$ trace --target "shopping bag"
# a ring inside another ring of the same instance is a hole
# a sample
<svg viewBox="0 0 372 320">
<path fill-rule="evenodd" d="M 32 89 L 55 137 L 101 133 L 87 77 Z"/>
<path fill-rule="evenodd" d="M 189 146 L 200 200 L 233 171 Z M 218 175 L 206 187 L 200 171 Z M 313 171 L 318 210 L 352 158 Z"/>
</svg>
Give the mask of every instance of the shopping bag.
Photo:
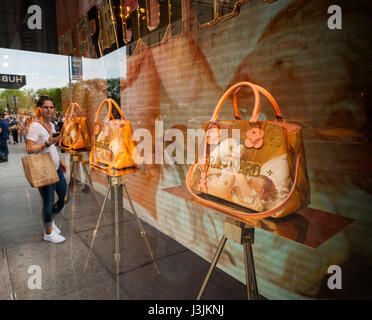
<svg viewBox="0 0 372 320">
<path fill-rule="evenodd" d="M 54 163 L 51 156 L 50 152 L 44 152 L 46 153 L 33 154 L 22 158 L 22 162 L 24 170 L 25 176 L 28 181 L 32 187 L 36 188 L 57 183 L 59 179 Z"/>
<path fill-rule="evenodd" d="M 136 152 L 136 145 L 132 138 L 133 132 L 130 121 L 126 120 L 120 108 L 113 99 L 109 98 L 101 102 L 96 114 L 94 126 L 94 141 L 89 160 L 91 165 L 99 170 L 106 172 L 112 170 L 119 170 L 133 166 L 137 163 L 134 160 Z M 99 121 L 99 116 L 104 105 L 106 105 L 108 109 L 108 115 L 104 121 Z M 118 115 L 120 115 L 122 119 L 116 119 L 113 115 L 113 108 L 115 108 Z"/>
<path fill-rule="evenodd" d="M 189 168 L 186 184 L 189 191 L 198 199 L 209 206 L 223 210 L 228 214 L 240 218 L 260 219 L 271 216 L 277 218 L 283 217 L 294 212 L 310 203 L 310 189 L 306 166 L 304 146 L 302 136 L 302 129 L 299 125 L 285 122 L 282 116 L 278 105 L 272 95 L 266 89 L 248 82 L 240 82 L 229 88 L 220 99 L 210 120 L 204 124 L 203 128 L 205 133 L 202 137 L 199 147 L 198 161 Z M 237 91 L 242 87 L 250 87 L 253 91 L 255 98 L 254 111 L 250 120 L 241 120 L 238 110 L 237 101 Z M 276 121 L 264 121 L 258 120 L 260 105 L 260 92 L 271 102 L 276 114 Z M 236 120 L 218 120 L 220 109 L 231 94 L 233 94 L 233 107 Z"/>
<path fill-rule="evenodd" d="M 91 145 L 88 127 L 87 123 L 87 119 L 78 103 L 71 103 L 68 108 L 65 114 L 65 121 L 62 128 L 61 133 L 61 138 L 59 142 L 59 146 L 66 151 L 89 150 Z"/>
</svg>

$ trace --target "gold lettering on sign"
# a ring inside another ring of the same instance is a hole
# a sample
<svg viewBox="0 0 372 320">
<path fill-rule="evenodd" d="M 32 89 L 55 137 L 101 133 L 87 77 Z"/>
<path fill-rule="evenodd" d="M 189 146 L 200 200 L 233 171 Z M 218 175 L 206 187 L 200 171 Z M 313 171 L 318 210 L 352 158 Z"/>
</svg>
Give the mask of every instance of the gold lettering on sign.
<svg viewBox="0 0 372 320">
<path fill-rule="evenodd" d="M 183 32 L 183 0 L 120 0 L 119 12 L 118 16 L 121 21 L 122 34 L 124 43 L 127 44 L 127 56 L 138 53 L 139 44 L 142 40 L 148 48 L 165 42 L 167 36 L 181 35 Z"/>
<path fill-rule="evenodd" d="M 155 30 L 158 26 L 160 22 L 160 9 L 158 0 L 146 0 L 146 8 L 147 24 L 147 28 L 151 31 Z"/>
<path fill-rule="evenodd" d="M 98 15 L 100 22 L 101 26 L 100 41 L 101 48 L 106 49 L 110 48 L 116 44 L 116 48 L 118 48 L 117 34 L 116 27 L 116 21 L 114 18 L 113 9 L 112 5 L 111 0 L 102 0 L 102 6 L 101 11 Z"/>
<path fill-rule="evenodd" d="M 68 29 L 64 34 L 60 36 L 58 41 L 59 53 L 65 55 L 73 55 L 73 46 L 72 33 L 71 29 Z"/>
<path fill-rule="evenodd" d="M 102 56 L 103 54 L 102 49 L 99 42 L 99 37 L 101 30 L 101 28 L 99 18 L 99 12 L 98 7 L 94 6 L 87 12 L 88 22 L 89 34 L 90 50 L 94 58 L 98 58 Z"/>
<path fill-rule="evenodd" d="M 138 4 L 138 0 L 120 0 L 120 16 L 122 20 L 122 24 L 123 38 L 125 44 L 129 43 L 133 40 L 138 40 L 138 25 L 137 16 Z"/>
<path fill-rule="evenodd" d="M 183 34 L 184 32 L 184 26 L 183 22 L 184 18 L 183 9 L 184 11 L 183 5 L 183 1 L 185 0 L 178 1 L 174 1 L 168 0 L 169 12 L 169 18 L 172 29 L 172 36 L 178 36 Z"/>
<path fill-rule="evenodd" d="M 60 54 L 64 54 L 63 46 L 64 42 L 64 38 L 62 34 L 58 39 L 58 53 Z"/>
<path fill-rule="evenodd" d="M 244 3 L 248 2 L 250 0 L 206 0 L 202 2 L 197 0 L 191 0 L 192 7 L 193 7 L 196 13 L 199 23 L 200 27 L 207 27 L 216 23 L 220 21 L 223 21 L 239 14 L 240 6 Z"/>
<path fill-rule="evenodd" d="M 77 28 L 78 37 L 79 51 L 80 56 L 85 57 L 89 57 L 89 55 L 87 53 L 88 49 L 88 45 L 86 40 L 87 28 L 87 18 L 85 15 L 79 22 Z"/>
</svg>

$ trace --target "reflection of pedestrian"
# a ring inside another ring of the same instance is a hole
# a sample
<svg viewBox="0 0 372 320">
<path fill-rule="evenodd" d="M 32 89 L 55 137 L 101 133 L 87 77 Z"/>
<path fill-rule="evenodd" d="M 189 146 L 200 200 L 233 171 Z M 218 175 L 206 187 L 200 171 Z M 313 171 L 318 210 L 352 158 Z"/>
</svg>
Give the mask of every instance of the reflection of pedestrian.
<svg viewBox="0 0 372 320">
<path fill-rule="evenodd" d="M 39 188 L 39 190 L 43 200 L 43 207 L 42 212 L 44 225 L 45 229 L 44 240 L 56 243 L 62 242 L 66 239 L 61 235 L 59 230 L 54 221 L 54 217 L 63 209 L 65 202 L 65 198 L 67 191 L 67 185 L 64 176 L 67 170 L 67 167 L 64 163 L 59 155 L 55 144 L 59 142 L 60 136 L 54 138 L 52 137 L 53 133 L 56 133 L 54 125 L 52 123 L 55 108 L 53 99 L 48 96 L 41 96 L 36 106 L 42 108 L 42 117 L 40 121 L 34 121 L 29 128 L 27 139 L 26 149 L 28 153 L 41 153 L 50 152 L 52 158 L 59 178 L 57 183 Z M 54 192 L 56 192 L 58 196 L 57 202 L 54 202 Z"/>
<path fill-rule="evenodd" d="M 8 148 L 7 141 L 9 137 L 9 125 L 7 121 L 5 120 L 4 119 L 4 114 L 2 113 L 0 113 L 0 162 L 4 162 L 8 161 L 8 155 L 9 153 Z"/>
<path fill-rule="evenodd" d="M 63 118 L 63 117 L 60 113 L 57 119 L 58 128 L 58 132 L 61 132 L 63 125 L 63 121 L 64 123 Z"/>
<path fill-rule="evenodd" d="M 19 125 L 17 120 L 15 119 L 17 118 L 13 118 L 13 119 L 10 124 L 10 128 L 13 138 L 13 142 L 14 144 L 18 144 L 18 135 Z"/>
</svg>

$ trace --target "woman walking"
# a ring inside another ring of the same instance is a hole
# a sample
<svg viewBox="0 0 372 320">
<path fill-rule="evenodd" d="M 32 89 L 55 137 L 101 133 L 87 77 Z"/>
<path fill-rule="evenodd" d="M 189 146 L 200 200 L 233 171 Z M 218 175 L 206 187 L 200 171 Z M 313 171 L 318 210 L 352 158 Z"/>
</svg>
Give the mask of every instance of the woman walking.
<svg viewBox="0 0 372 320">
<path fill-rule="evenodd" d="M 55 243 L 63 242 L 66 239 L 59 233 L 61 232 L 54 222 L 54 217 L 63 209 L 65 202 L 65 198 L 67 191 L 67 185 L 63 174 L 67 172 L 67 167 L 62 160 L 55 145 L 59 140 L 61 136 L 53 137 L 53 135 L 56 131 L 52 122 L 54 117 L 55 109 L 54 102 L 52 98 L 48 96 L 41 96 L 37 103 L 37 107 L 41 107 L 42 111 L 42 117 L 40 121 L 35 121 L 30 125 L 27 136 L 26 147 L 27 153 L 41 153 L 50 152 L 57 172 L 60 180 L 55 184 L 50 185 L 39 188 L 40 193 L 43 201 L 43 205 L 42 214 L 45 231 L 43 240 Z M 56 191 L 58 198 L 57 202 L 54 204 L 54 191 Z"/>
<path fill-rule="evenodd" d="M 19 128 L 20 130 L 19 124 L 16 118 L 17 117 L 14 117 L 10 124 L 10 128 L 12 133 L 13 138 L 13 142 L 14 144 L 18 144 L 18 136 Z"/>
</svg>

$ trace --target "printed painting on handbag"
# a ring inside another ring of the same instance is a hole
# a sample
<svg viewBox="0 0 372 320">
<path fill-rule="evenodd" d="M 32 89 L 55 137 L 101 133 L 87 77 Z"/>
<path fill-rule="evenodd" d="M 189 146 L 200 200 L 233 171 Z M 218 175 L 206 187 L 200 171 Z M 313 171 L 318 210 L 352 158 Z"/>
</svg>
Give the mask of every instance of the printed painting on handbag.
<svg viewBox="0 0 372 320">
<path fill-rule="evenodd" d="M 286 122 L 282 116 L 278 105 L 272 95 L 266 89 L 248 82 L 241 82 L 230 87 L 220 99 L 210 120 L 203 125 L 204 133 L 199 146 L 199 155 L 197 163 L 192 165 L 188 172 L 186 184 L 189 191 L 198 199 L 209 206 L 221 209 L 228 214 L 241 218 L 259 219 L 271 216 L 277 218 L 293 213 L 297 210 L 306 206 L 310 203 L 310 189 L 306 166 L 304 147 L 302 137 L 302 129 L 299 125 Z M 241 120 L 238 110 L 237 101 L 237 92 L 242 87 L 249 87 L 253 90 L 255 101 L 253 114 L 250 120 Z M 264 121 L 258 120 L 260 105 L 260 92 L 271 102 L 276 114 L 276 121 Z M 233 107 L 236 120 L 219 120 L 218 116 L 222 106 L 232 93 L 233 95 Z"/>
<path fill-rule="evenodd" d="M 90 154 L 89 160 L 91 165 L 102 171 L 108 171 L 113 169 L 119 170 L 133 166 L 136 164 L 134 160 L 136 153 L 136 145 L 132 138 L 133 132 L 130 121 L 126 120 L 122 111 L 115 101 L 111 97 L 102 102 L 97 111 L 94 126 L 94 144 Z M 99 121 L 99 116 L 104 105 L 107 105 L 108 111 L 108 115 L 104 121 Z M 113 112 L 122 118 L 123 119 L 115 119 Z"/>
<path fill-rule="evenodd" d="M 65 114 L 65 121 L 62 128 L 61 133 L 61 138 L 59 142 L 59 146 L 63 149 L 67 151 L 86 150 L 90 149 L 91 145 L 88 127 L 87 123 L 87 119 L 80 106 L 78 103 L 71 103 L 68 108 Z"/>
</svg>

